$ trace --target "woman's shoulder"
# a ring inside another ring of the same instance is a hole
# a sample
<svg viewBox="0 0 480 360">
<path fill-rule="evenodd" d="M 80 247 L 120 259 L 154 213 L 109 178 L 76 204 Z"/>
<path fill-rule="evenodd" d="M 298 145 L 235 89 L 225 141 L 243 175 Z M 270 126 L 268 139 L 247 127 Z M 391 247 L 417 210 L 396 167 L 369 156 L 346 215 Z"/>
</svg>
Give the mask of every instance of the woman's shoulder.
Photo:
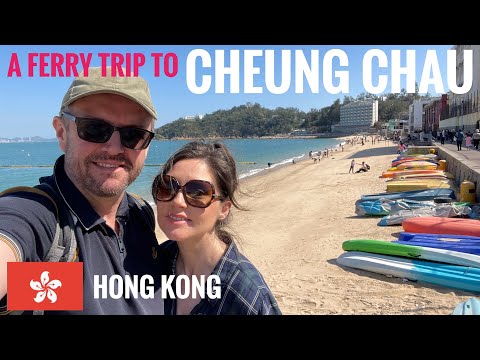
<svg viewBox="0 0 480 360">
<path fill-rule="evenodd" d="M 261 287 L 266 285 L 263 276 L 253 263 L 244 255 L 241 253 L 236 244 L 232 243 L 229 247 L 222 260 L 221 268 L 225 279 L 226 277 L 229 281 L 240 281 L 246 285 L 250 286 Z"/>
<path fill-rule="evenodd" d="M 280 314 L 277 302 L 263 276 L 253 263 L 233 245 L 227 253 L 227 259 L 232 266 L 229 276 L 225 279 L 228 283 L 222 284 L 222 288 L 232 291 L 236 298 L 241 297 L 243 302 L 248 304 L 257 311 L 261 313 L 269 313 Z"/>
<path fill-rule="evenodd" d="M 241 273 L 245 276 L 255 281 L 259 278 L 263 279 L 262 275 L 253 263 L 241 252 L 236 244 L 232 243 L 227 251 L 225 255 L 226 260 L 235 266 L 236 271 Z"/>
</svg>

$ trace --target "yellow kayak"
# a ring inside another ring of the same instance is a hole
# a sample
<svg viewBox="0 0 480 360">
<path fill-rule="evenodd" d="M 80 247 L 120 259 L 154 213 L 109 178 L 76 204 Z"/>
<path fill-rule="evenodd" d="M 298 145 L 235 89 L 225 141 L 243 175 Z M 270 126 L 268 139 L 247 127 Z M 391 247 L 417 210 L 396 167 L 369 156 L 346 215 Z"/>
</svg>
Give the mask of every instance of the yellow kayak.
<svg viewBox="0 0 480 360">
<path fill-rule="evenodd" d="M 427 161 L 408 161 L 410 162 L 405 162 L 397 165 L 397 166 L 393 167 L 398 170 L 421 169 L 428 170 L 436 170 L 438 167 L 438 165 L 434 163 Z M 396 171 L 391 169 L 394 169 L 392 168 L 387 171 Z"/>
<path fill-rule="evenodd" d="M 399 174 L 395 174 L 391 179 L 393 180 L 414 179 L 424 179 L 428 178 L 433 179 L 454 179 L 454 175 L 450 173 L 441 171 L 437 172 L 439 173 L 426 173 L 400 174 L 403 172 L 399 172 Z M 437 171 L 436 169 L 431 171 Z"/>
<path fill-rule="evenodd" d="M 380 178 L 392 178 L 398 176 L 413 174 L 438 174 L 442 175 L 446 173 L 442 170 L 425 170 L 421 169 L 401 170 L 397 170 L 396 167 L 394 171 L 387 171 L 383 172 Z"/>
<path fill-rule="evenodd" d="M 392 180 L 387 182 L 387 192 L 402 192 L 407 191 L 422 190 L 434 188 L 452 188 L 453 184 L 452 180 L 446 179 L 406 179 L 402 180 Z"/>
</svg>

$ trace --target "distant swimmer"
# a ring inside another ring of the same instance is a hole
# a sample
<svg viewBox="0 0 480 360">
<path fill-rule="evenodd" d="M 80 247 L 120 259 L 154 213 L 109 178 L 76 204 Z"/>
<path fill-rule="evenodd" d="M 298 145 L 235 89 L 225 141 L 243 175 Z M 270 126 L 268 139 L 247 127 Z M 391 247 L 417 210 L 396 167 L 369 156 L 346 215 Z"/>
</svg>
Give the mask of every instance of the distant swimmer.
<svg viewBox="0 0 480 360">
<path fill-rule="evenodd" d="M 268 164 L 267 164 L 269 168 L 270 168 L 273 163 L 268 162 Z"/>
</svg>

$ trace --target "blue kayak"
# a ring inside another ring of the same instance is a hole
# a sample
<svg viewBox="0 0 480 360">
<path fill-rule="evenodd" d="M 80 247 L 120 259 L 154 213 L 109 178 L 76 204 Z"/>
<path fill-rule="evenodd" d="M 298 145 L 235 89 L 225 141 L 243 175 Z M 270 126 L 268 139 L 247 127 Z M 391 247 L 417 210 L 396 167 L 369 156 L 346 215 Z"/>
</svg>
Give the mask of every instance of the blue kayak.
<svg viewBox="0 0 480 360">
<path fill-rule="evenodd" d="M 410 259 L 402 257 L 377 254 L 357 251 L 347 251 L 340 255 L 336 260 L 340 265 L 364 270 L 390 276 L 429 283 L 450 288 L 453 288 L 476 293 L 480 293 L 480 268 L 446 264 L 433 261 Z"/>
<path fill-rule="evenodd" d="M 398 240 L 392 241 L 396 243 L 417 246 L 431 247 L 441 249 L 463 252 L 473 254 L 480 255 L 480 237 L 469 236 L 465 235 L 439 234 L 401 232 Z"/>
<path fill-rule="evenodd" d="M 355 213 L 360 216 L 365 215 L 379 216 L 383 216 L 402 210 L 410 210 L 415 209 L 435 206 L 435 203 L 432 201 L 421 201 L 405 199 L 379 199 L 375 200 L 357 200 L 355 204 Z"/>
<path fill-rule="evenodd" d="M 455 308 L 452 313 L 452 315 L 480 315 L 480 301 L 476 298 L 471 298 L 467 300 L 458 304 Z"/>
<path fill-rule="evenodd" d="M 362 195 L 360 201 L 374 201 L 380 199 L 406 199 L 420 201 L 425 201 L 437 199 L 456 199 L 456 195 L 453 189 L 447 188 L 434 188 L 432 189 L 417 190 L 411 191 L 397 192 L 385 193 L 381 193 L 366 195 Z"/>
</svg>

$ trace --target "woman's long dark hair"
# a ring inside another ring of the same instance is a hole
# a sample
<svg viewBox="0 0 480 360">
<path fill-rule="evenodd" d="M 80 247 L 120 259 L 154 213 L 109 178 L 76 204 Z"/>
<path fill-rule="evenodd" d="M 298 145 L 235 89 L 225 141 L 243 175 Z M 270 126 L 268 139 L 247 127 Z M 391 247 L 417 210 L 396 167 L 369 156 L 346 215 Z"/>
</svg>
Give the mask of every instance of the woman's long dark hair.
<svg viewBox="0 0 480 360">
<path fill-rule="evenodd" d="M 193 159 L 200 159 L 204 161 L 211 170 L 214 177 L 219 188 L 215 190 L 224 198 L 231 201 L 233 206 L 240 210 L 247 210 L 239 204 L 236 198 L 236 194 L 239 187 L 239 181 L 235 161 L 229 149 L 223 144 L 219 142 L 215 142 L 209 143 L 201 141 L 193 141 L 186 144 L 177 151 L 167 160 L 159 174 L 155 179 L 152 185 L 152 195 L 155 200 L 156 198 L 158 179 L 160 179 L 170 171 L 176 163 L 182 160 Z M 226 219 L 217 221 L 215 225 L 215 232 L 220 239 L 227 244 L 233 241 L 233 234 L 227 231 L 225 227 L 230 216 L 230 213 Z"/>
</svg>

